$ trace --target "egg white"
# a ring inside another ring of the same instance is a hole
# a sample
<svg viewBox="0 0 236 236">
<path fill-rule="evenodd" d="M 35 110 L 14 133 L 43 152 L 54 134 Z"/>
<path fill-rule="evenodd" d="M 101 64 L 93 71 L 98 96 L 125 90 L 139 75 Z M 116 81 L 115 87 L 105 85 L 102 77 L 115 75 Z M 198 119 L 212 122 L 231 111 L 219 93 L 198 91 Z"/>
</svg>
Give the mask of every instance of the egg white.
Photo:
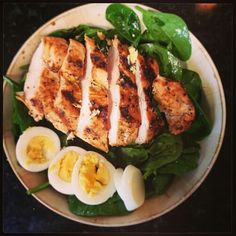
<svg viewBox="0 0 236 236">
<path fill-rule="evenodd" d="M 122 193 L 123 193 L 122 189 L 121 188 L 121 183 L 122 177 L 124 172 L 123 169 L 119 168 L 115 170 L 114 175 L 114 181 L 116 189 L 120 197 L 123 199 Z"/>
<path fill-rule="evenodd" d="M 100 160 L 104 162 L 109 172 L 110 180 L 109 178 L 109 183 L 105 186 L 94 196 L 88 196 L 88 195 L 83 189 L 79 182 L 79 169 L 80 169 L 83 158 L 80 158 L 75 165 L 75 166 L 72 173 L 72 184 L 74 193 L 77 198 L 82 202 L 89 205 L 97 205 L 103 203 L 113 196 L 113 195 L 116 191 L 115 185 L 114 182 L 114 174 L 115 170 L 114 166 L 101 155 L 95 152 L 90 151 L 86 153 L 92 153 L 96 154 L 99 158 Z"/>
<path fill-rule="evenodd" d="M 57 134 L 49 128 L 43 127 L 37 126 L 39 127 L 31 127 L 25 130 L 22 135 L 21 134 L 19 138 L 16 145 L 16 156 L 17 160 L 22 167 L 28 171 L 33 172 L 39 172 L 44 170 L 47 169 L 51 161 L 60 150 L 60 140 Z M 47 161 L 43 163 L 27 163 L 28 158 L 26 152 L 28 144 L 32 138 L 38 136 L 46 136 L 52 141 L 55 146 L 55 152 L 53 152 L 49 150 L 46 152 Z"/>
<path fill-rule="evenodd" d="M 124 171 L 121 169 L 117 169 L 114 175 L 115 177 L 115 184 L 117 191 L 119 195 L 123 201 L 128 211 L 131 211 L 139 207 L 144 203 L 145 199 L 145 189 L 143 177 L 141 171 L 137 168 L 132 165 L 128 165 L 125 169 Z"/>
<path fill-rule="evenodd" d="M 54 165 L 56 165 L 57 161 L 59 161 L 67 152 L 72 151 L 78 153 L 79 157 L 79 159 L 83 158 L 83 156 L 86 152 L 87 151 L 83 149 L 75 146 L 70 146 L 61 150 L 51 162 L 48 169 L 48 176 L 49 182 L 52 187 L 59 192 L 63 194 L 72 195 L 73 193 L 73 188 L 71 183 L 67 182 L 60 178 L 56 169 L 57 168 L 52 169 L 50 168 Z"/>
</svg>

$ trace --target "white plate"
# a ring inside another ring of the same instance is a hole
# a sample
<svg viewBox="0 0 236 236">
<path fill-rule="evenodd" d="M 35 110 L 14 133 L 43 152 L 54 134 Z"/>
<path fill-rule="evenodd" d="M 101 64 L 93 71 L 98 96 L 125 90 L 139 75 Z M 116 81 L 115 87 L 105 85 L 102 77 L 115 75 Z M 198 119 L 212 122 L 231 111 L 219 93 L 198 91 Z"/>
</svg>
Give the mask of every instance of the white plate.
<svg viewBox="0 0 236 236">
<path fill-rule="evenodd" d="M 199 162 L 199 167 L 194 171 L 180 178 L 176 178 L 174 182 L 170 187 L 165 194 L 145 201 L 144 205 L 133 213 L 124 216 L 100 217 L 80 217 L 73 214 L 69 211 L 67 203 L 67 197 L 49 188 L 41 192 L 34 194 L 35 198 L 47 207 L 57 213 L 65 217 L 75 221 L 87 224 L 101 226 L 123 226 L 136 224 L 148 221 L 158 217 L 168 212 L 176 207 L 185 200 L 196 190 L 206 177 L 215 162 L 222 143 L 225 129 L 226 113 L 225 100 L 224 93 L 219 75 L 213 62 L 206 50 L 194 35 L 190 33 L 192 44 L 192 55 L 190 59 L 187 63 L 187 67 L 199 73 L 203 85 L 205 105 L 210 117 L 214 124 L 211 134 L 201 142 L 201 156 Z M 111 27 L 110 23 L 105 20 L 105 12 L 108 4 L 88 4 L 75 8 L 57 16 L 45 24 L 34 33 L 24 44 L 17 53 L 6 74 L 17 81 L 21 78 L 20 66 L 29 63 L 32 55 L 42 36 L 61 28 L 68 28 L 82 24 L 87 24 L 107 28 Z M 39 173 L 31 173 L 26 171 L 17 164 L 15 153 L 15 144 L 11 128 L 11 110 L 12 106 L 10 97 L 12 93 L 10 85 L 4 84 L 3 91 L 3 142 L 6 155 L 9 162 L 13 170 L 20 181 L 27 189 L 46 181 L 46 175 Z M 136 4 L 129 4 L 133 9 Z M 140 13 L 135 10 L 141 18 Z"/>
</svg>

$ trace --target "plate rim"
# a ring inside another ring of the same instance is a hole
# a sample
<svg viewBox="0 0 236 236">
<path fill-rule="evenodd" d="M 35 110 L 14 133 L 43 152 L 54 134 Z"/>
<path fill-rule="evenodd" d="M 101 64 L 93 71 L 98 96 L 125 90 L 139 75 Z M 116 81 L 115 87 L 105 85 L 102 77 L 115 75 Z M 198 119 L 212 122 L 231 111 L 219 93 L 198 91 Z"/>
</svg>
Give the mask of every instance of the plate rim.
<svg viewBox="0 0 236 236">
<path fill-rule="evenodd" d="M 222 146 L 225 134 L 226 124 L 226 115 L 227 117 L 226 106 L 225 95 L 223 87 L 219 73 L 211 57 L 208 52 L 204 46 L 193 33 L 189 30 L 190 35 L 191 35 L 200 47 L 202 52 L 206 57 L 209 63 L 211 68 L 214 73 L 217 84 L 219 90 L 220 100 L 222 111 L 222 116 L 221 129 L 216 148 L 214 153 L 208 166 L 199 180 L 195 183 L 187 194 L 179 200 L 166 209 L 160 213 L 152 215 L 144 219 L 138 220 L 134 222 L 130 223 L 118 224 L 108 224 L 104 223 L 104 224 L 93 222 L 89 222 L 85 220 L 78 219 L 78 220 L 66 214 L 55 209 L 46 203 L 41 200 L 35 193 L 31 195 L 47 208 L 60 215 L 75 222 L 82 223 L 87 225 L 103 227 L 109 227 L 130 226 L 139 224 L 150 221 L 159 217 L 169 212 L 175 208 L 180 205 L 185 201 L 196 191 L 206 178 L 210 172 L 218 157 Z M 48 26 L 52 22 L 59 19 L 64 17 L 65 15 L 77 10 L 78 8 L 90 6 L 103 5 L 108 5 L 111 3 L 89 3 L 87 4 L 83 4 L 79 6 L 76 6 L 59 14 L 52 18 L 47 21 L 36 30 L 33 34 L 29 36 L 21 46 L 11 61 L 6 73 L 7 75 L 11 71 L 13 67 L 23 48 L 26 47 L 28 41 L 35 37 L 42 29 Z M 6 142 L 5 138 L 5 133 L 3 133 L 3 145 L 7 161 L 10 165 L 14 173 L 25 189 L 29 189 L 28 188 L 16 171 L 11 160 L 8 155 Z M 159 11 L 156 9 L 143 4 L 137 3 L 124 3 L 130 6 L 138 5 L 157 11 Z M 7 84 L 4 80 L 3 89 L 3 98 L 6 91 Z M 96 217 L 102 217 L 101 215 Z"/>
</svg>

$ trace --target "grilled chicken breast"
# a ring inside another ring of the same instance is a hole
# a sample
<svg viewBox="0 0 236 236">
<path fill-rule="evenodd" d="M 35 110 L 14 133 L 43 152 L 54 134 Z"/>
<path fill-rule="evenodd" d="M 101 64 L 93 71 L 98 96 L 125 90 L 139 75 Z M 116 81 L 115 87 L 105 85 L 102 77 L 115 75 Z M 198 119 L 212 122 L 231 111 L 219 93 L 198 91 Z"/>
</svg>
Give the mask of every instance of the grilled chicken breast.
<svg viewBox="0 0 236 236">
<path fill-rule="evenodd" d="M 80 110 L 82 105 L 82 94 L 81 81 L 84 76 L 85 68 L 85 52 L 86 54 L 85 48 L 82 44 L 77 41 L 70 39 L 69 47 L 65 58 L 61 68 L 59 72 L 60 81 L 60 85 L 54 104 L 57 113 L 62 119 L 66 119 L 66 125 L 68 132 L 72 133 L 76 131 L 78 119 L 80 114 Z"/>
<path fill-rule="evenodd" d="M 54 103 L 60 83 L 58 72 L 61 67 L 67 52 L 68 46 L 66 40 L 61 38 L 49 37 L 44 37 L 33 55 L 29 69 L 24 87 L 24 92 L 19 94 L 18 93 L 18 98 L 25 103 L 29 110 L 30 115 L 37 121 L 41 120 L 44 116 L 48 120 L 59 130 L 66 133 L 67 131 L 66 125 L 66 121 L 61 119 L 56 112 L 54 108 Z"/>
<path fill-rule="evenodd" d="M 53 37 L 43 37 L 32 58 L 24 87 L 24 91 L 17 94 L 17 98 L 26 104 L 30 114 L 37 122 L 44 117 L 52 123 L 55 128 L 65 133 L 75 135 L 97 148 L 106 152 L 108 151 L 108 143 L 112 146 L 125 146 L 135 142 L 141 144 L 150 141 L 164 127 L 164 122 L 152 106 L 151 101 L 152 93 L 159 105 L 160 110 L 165 113 L 170 132 L 174 134 L 179 134 L 188 129 L 195 117 L 195 109 L 185 90 L 179 82 L 169 80 L 158 75 L 158 66 L 156 61 L 149 57 L 144 57 L 133 48 L 121 43 L 117 38 L 113 38 L 108 56 L 100 51 L 94 40 L 85 35 L 85 47 L 77 41 L 70 39 L 68 44 L 65 39 Z"/>
<path fill-rule="evenodd" d="M 154 80 L 153 85 L 153 93 L 154 97 L 158 103 L 161 111 L 165 112 L 166 119 L 169 126 L 169 130 L 171 133 L 176 135 L 181 133 L 188 129 L 192 123 L 195 117 L 195 110 L 194 106 L 180 82 L 168 80 L 169 79 L 159 76 Z"/>
<path fill-rule="evenodd" d="M 139 100 L 139 104 L 141 115 L 141 124 L 136 142 L 140 144 L 145 143 L 149 141 L 157 134 L 158 134 L 164 125 L 164 122 L 161 117 L 153 108 L 151 104 L 151 100 L 150 99 L 152 91 L 152 84 L 154 80 L 158 75 L 159 71 L 158 70 L 158 66 L 157 62 L 153 59 L 149 57 L 145 58 L 140 54 L 138 54 L 136 64 L 136 81 L 138 90 Z"/>
<path fill-rule="evenodd" d="M 106 152 L 108 151 L 108 84 L 107 61 L 107 56 L 100 51 L 94 41 L 94 40 L 86 36 L 85 35 L 86 51 L 86 69 L 84 78 L 82 80 L 82 106 L 80 115 L 78 123 L 76 135 L 85 141 L 97 148 Z"/>
<path fill-rule="evenodd" d="M 112 42 L 112 45 L 109 51 L 109 86 L 110 90 L 109 94 L 109 98 L 111 102 L 109 110 L 110 116 L 109 145 L 114 146 L 124 146 L 132 143 L 136 140 L 141 122 L 140 112 L 139 107 L 139 102 L 135 74 L 131 70 L 132 65 L 128 63 L 129 51 L 127 45 L 122 45 L 116 37 Z"/>
</svg>

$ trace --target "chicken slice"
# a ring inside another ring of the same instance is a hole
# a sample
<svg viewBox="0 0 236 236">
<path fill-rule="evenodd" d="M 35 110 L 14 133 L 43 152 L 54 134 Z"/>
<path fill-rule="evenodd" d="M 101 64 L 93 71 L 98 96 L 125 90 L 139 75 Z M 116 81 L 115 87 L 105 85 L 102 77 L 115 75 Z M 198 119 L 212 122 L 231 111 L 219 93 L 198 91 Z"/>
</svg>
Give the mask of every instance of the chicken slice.
<svg viewBox="0 0 236 236">
<path fill-rule="evenodd" d="M 66 122 L 65 117 L 59 116 L 56 112 L 54 108 L 54 101 L 58 91 L 60 82 L 58 76 L 58 72 L 62 65 L 64 59 L 66 55 L 68 46 L 66 40 L 61 38 L 51 37 L 44 37 L 41 41 L 32 58 L 31 62 L 25 83 L 23 93 L 18 94 L 18 98 L 25 103 L 29 110 L 29 114 L 37 121 L 41 120 L 45 115 L 45 118 L 51 122 L 55 127 L 63 132 L 67 133 Z"/>
<path fill-rule="evenodd" d="M 86 50 L 86 69 L 84 78 L 82 80 L 82 106 L 78 123 L 76 135 L 85 141 L 97 148 L 106 152 L 108 151 L 108 84 L 107 61 L 107 56 L 100 51 L 96 45 L 93 39 L 85 36 Z"/>
<path fill-rule="evenodd" d="M 39 90 L 41 78 L 43 72 L 46 68 L 42 58 L 43 52 L 43 48 L 44 46 L 42 41 L 41 41 L 35 52 L 32 57 L 28 73 L 27 73 L 25 82 L 23 92 L 18 92 L 16 96 L 17 99 L 21 101 L 26 105 L 29 110 L 29 115 L 31 115 L 34 119 L 36 121 L 42 120 L 44 116 L 43 107 L 41 100 L 39 98 Z"/>
<path fill-rule="evenodd" d="M 43 41 L 44 46 L 43 51 L 43 60 L 50 71 L 57 73 L 60 69 L 62 65 L 64 60 L 67 53 L 68 48 L 68 44 L 66 40 L 62 38 L 54 37 L 47 37 L 47 36 L 42 39 Z"/>
<path fill-rule="evenodd" d="M 139 127 L 139 131 L 138 136 L 135 142 L 141 144 L 146 143 L 152 139 L 156 134 L 158 134 L 164 125 L 164 122 L 159 114 L 153 109 L 150 98 L 152 91 L 152 83 L 158 75 L 158 65 L 156 61 L 152 58 L 148 57 L 149 58 L 145 58 L 140 54 L 138 54 L 136 64 L 136 79 L 138 90 L 139 100 L 139 104 L 141 115 L 141 126 Z"/>
<path fill-rule="evenodd" d="M 59 116 L 63 114 L 62 116 L 67 118 L 67 124 L 68 132 L 74 132 L 76 131 L 78 119 L 80 114 L 80 110 L 82 105 L 82 94 L 81 81 L 84 76 L 85 66 L 85 52 L 86 54 L 85 48 L 82 44 L 77 41 L 70 39 L 69 47 L 67 53 L 66 57 L 61 68 L 59 72 L 60 80 L 60 86 L 54 104 L 56 110 Z"/>
<path fill-rule="evenodd" d="M 153 91 L 154 97 L 158 103 L 161 111 L 165 113 L 166 119 L 169 126 L 169 131 L 173 134 L 177 135 L 185 131 L 190 127 L 192 123 L 195 118 L 195 108 L 194 106 L 180 82 L 170 80 L 166 78 L 159 76 L 154 80 L 153 85 Z"/>
<path fill-rule="evenodd" d="M 110 90 L 109 97 L 110 95 L 111 104 L 109 109 L 110 117 L 109 144 L 112 146 L 124 146 L 129 144 L 134 143 L 137 137 L 139 128 L 141 121 L 139 106 L 139 100 L 137 90 L 136 80 L 135 75 L 131 70 L 132 64 L 129 63 L 128 59 L 130 56 L 128 46 L 121 44 L 117 38 L 112 41 L 112 45 L 109 51 L 109 84 Z"/>
</svg>

